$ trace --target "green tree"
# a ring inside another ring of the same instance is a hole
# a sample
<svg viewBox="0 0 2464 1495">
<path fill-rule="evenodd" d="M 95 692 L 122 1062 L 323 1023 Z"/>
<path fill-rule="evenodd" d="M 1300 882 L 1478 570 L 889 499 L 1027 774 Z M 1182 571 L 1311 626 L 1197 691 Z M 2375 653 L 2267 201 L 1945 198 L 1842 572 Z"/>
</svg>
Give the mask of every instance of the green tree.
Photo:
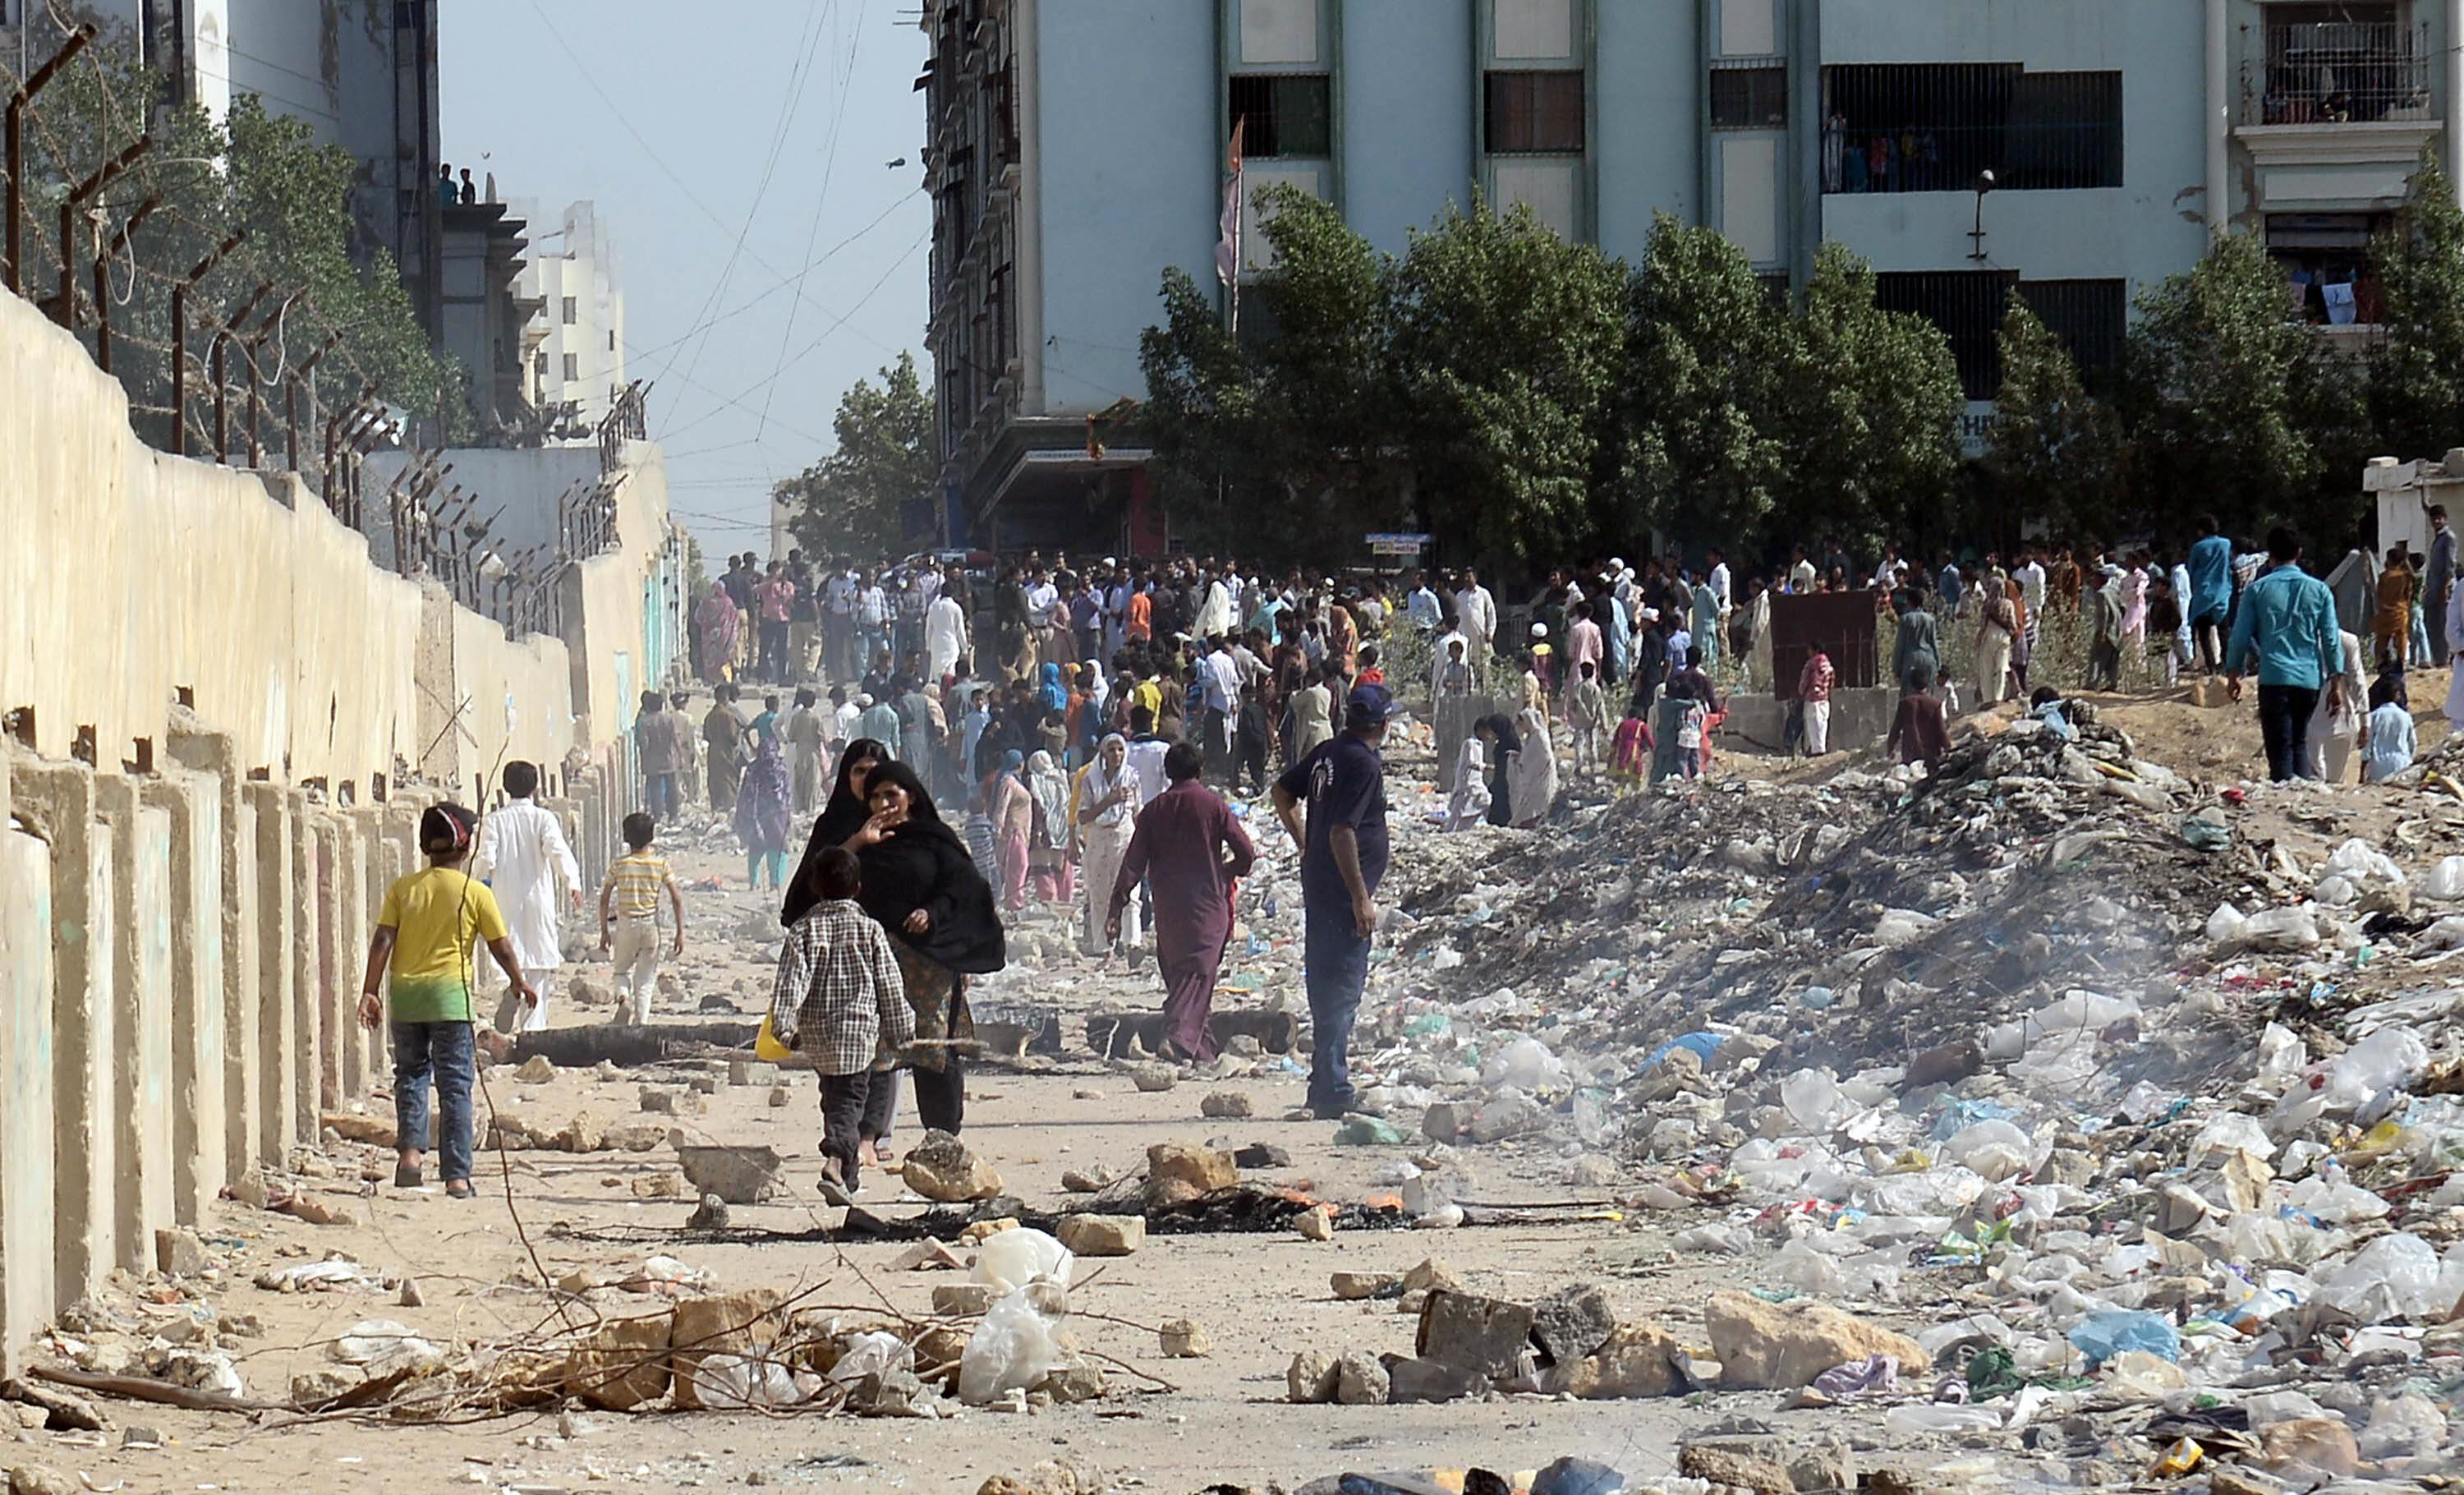
<svg viewBox="0 0 2464 1495">
<path fill-rule="evenodd" d="M 1766 529 L 1789 463 L 1778 427 L 1780 380 L 1792 333 L 1786 317 L 1735 244 L 1717 231 L 1656 213 L 1643 265 L 1630 279 L 1625 375 L 1606 447 L 1625 454 L 1602 486 L 1631 485 L 1621 518 L 1631 532 L 1653 526 L 1684 535 L 1716 536 L 1742 549 Z"/>
<path fill-rule="evenodd" d="M 2057 537 L 2107 536 L 2116 532 L 2119 432 L 2112 411 L 2086 391 L 2072 355 L 2019 297 L 2013 293 L 1998 336 L 2002 377 L 1991 443 L 1982 465 L 1988 497 L 2009 525 L 2041 519 Z"/>
<path fill-rule="evenodd" d="M 1593 246 L 1566 241 L 1538 221 L 1526 205 L 1500 215 L 1476 194 L 1469 212 L 1450 209 L 1430 230 L 1417 231 L 1390 277 L 1392 356 L 1419 510 L 1441 540 L 1465 551 L 1494 550 L 1524 558 L 1561 553 L 1605 538 L 1610 527 L 1593 498 L 1593 473 L 1622 366 L 1626 331 L 1626 274 Z"/>
<path fill-rule="evenodd" d="M 2144 291 L 2138 300 L 2140 319 L 2126 341 L 2122 415 L 2128 443 L 2128 473 L 2136 503 L 2151 507 L 2163 495 L 2203 493 L 2228 483 L 2254 532 L 2286 522 L 2307 530 L 2314 543 L 2341 541 L 2352 526 L 2352 505 L 2328 491 L 2353 488 L 2352 473 L 2332 474 L 2321 452 L 2322 437 L 2355 426 L 2360 380 L 2356 366 L 2324 351 L 2307 327 L 2287 318 L 2287 276 L 2252 236 L 2236 234 L 2221 238 L 2196 267 Z"/>
<path fill-rule="evenodd" d="M 874 555 L 901 550 L 905 538 L 901 504 L 933 495 L 940 461 L 933 440 L 935 411 L 918 380 L 913 354 L 902 353 L 895 363 L 878 370 L 880 384 L 860 380 L 844 394 L 833 422 L 836 450 L 801 474 L 777 484 L 776 496 L 793 506 L 788 527 L 807 554 Z"/>
<path fill-rule="evenodd" d="M 2459 210 L 2449 175 L 2432 153 L 2425 151 L 2395 222 L 2373 241 L 2372 263 L 2381 290 L 2386 338 L 2369 362 L 2370 407 L 2382 450 L 2405 458 L 2438 454 L 2464 441 L 2464 210 Z"/>
<path fill-rule="evenodd" d="M 248 236 L 191 294 L 190 430 L 203 429 L 198 408 L 212 398 L 206 377 L 207 328 L 266 282 L 274 287 L 248 322 L 252 334 L 295 293 L 301 293 L 258 350 L 257 373 L 269 386 L 323 342 L 329 328 L 341 336 L 315 371 L 318 395 L 328 408 L 357 398 L 368 383 L 380 399 L 427 418 L 450 403 L 448 428 L 468 421 L 458 373 L 432 353 L 395 265 L 382 253 L 361 265 L 350 254 L 354 158 L 339 146 L 318 145 L 304 121 L 269 113 L 255 95 L 238 97 L 219 125 L 194 107 L 163 102 L 161 76 L 139 63 L 132 37 L 123 25 L 90 47 L 40 95 L 28 130 L 27 289 L 30 296 L 55 298 L 60 259 L 56 212 L 70 187 L 148 133 L 154 146 L 81 213 L 74 236 L 79 328 L 90 337 L 94 324 L 92 267 L 98 249 L 109 262 L 115 374 L 128 390 L 138 432 L 156 445 L 169 445 L 171 389 L 169 285 L 235 230 Z M 228 358 L 234 386 L 244 384 L 249 358 L 234 347 Z M 147 202 L 154 209 L 132 233 L 129 220 Z M 269 407 L 278 418 L 280 392 L 269 389 Z"/>
<path fill-rule="evenodd" d="M 1138 424 L 1155 451 L 1160 494 L 1178 532 L 1199 546 L 1324 555 L 1330 545 L 1348 545 L 1398 512 L 1402 476 L 1393 430 L 1396 407 L 1386 355 L 1386 263 L 1327 203 L 1282 187 L 1261 196 L 1263 232 L 1272 250 L 1269 268 L 1243 288 L 1243 314 L 1250 329 L 1236 343 L 1213 297 L 1177 268 L 1163 276 L 1164 321 L 1141 335 L 1141 361 L 1150 389 Z"/>
<path fill-rule="evenodd" d="M 1779 492 L 1772 517 L 1775 532 L 1811 541 L 1828 534 L 1839 536 L 1854 552 L 1873 553 L 1887 539 L 1938 536 L 1946 524 L 1959 455 L 1958 419 L 1966 401 L 1955 363 L 1940 327 L 1919 315 L 1884 311 L 1875 302 L 1876 276 L 1867 263 L 1840 244 L 1820 247 L 1786 352 L 1780 432 L 1790 458 L 1789 481 Z"/>
</svg>

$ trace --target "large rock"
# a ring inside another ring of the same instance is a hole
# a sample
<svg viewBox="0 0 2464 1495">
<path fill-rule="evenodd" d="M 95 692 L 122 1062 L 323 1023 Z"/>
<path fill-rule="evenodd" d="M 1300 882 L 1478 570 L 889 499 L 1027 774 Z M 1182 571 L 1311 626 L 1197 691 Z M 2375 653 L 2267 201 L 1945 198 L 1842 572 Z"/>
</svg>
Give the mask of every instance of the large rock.
<svg viewBox="0 0 2464 1495">
<path fill-rule="evenodd" d="M 1543 1391 L 1586 1399 L 1630 1399 L 1676 1395 L 1685 1388 L 1675 1365 L 1683 1347 L 1674 1337 L 1653 1327 L 1628 1326 L 1618 1328 L 1594 1354 L 1554 1365 L 1542 1379 Z"/>
<path fill-rule="evenodd" d="M 1390 1380 L 1389 1401 L 1397 1404 L 1443 1402 L 1479 1396 L 1490 1390 L 1489 1378 L 1475 1372 L 1430 1357 L 1391 1357 L 1386 1363 Z"/>
<path fill-rule="evenodd" d="M 636 1318 L 605 1321 L 584 1340 L 573 1354 L 566 1380 L 567 1391 L 601 1408 L 626 1412 L 666 1396 L 670 1387 L 670 1352 L 673 1332 L 672 1312 Z"/>
<path fill-rule="evenodd" d="M 1421 1309 L 1416 1339 L 1416 1353 L 1485 1375 L 1496 1376 L 1515 1374 L 1529 1347 L 1532 1329 L 1532 1309 L 1524 1306 L 1455 1291 L 1431 1290 Z"/>
<path fill-rule="evenodd" d="M 194 1230 L 185 1227 L 158 1227 L 154 1233 L 155 1253 L 158 1270 L 168 1276 L 199 1276 L 214 1264 L 203 1242 Z"/>
<path fill-rule="evenodd" d="M 605 1150 L 607 1127 L 605 1120 L 591 1111 L 579 1112 L 551 1141 L 557 1150 L 574 1154 L 593 1154 Z"/>
<path fill-rule="evenodd" d="M 1148 1148 L 1148 1172 L 1145 1195 L 1148 1208 L 1168 1207 L 1187 1202 L 1239 1182 L 1239 1172 L 1228 1152 L 1184 1143 L 1160 1143 Z"/>
<path fill-rule="evenodd" d="M 1533 1304 L 1531 1337 L 1551 1363 L 1568 1363 L 1592 1354 L 1606 1343 L 1617 1326 L 1604 1291 L 1597 1285 L 1581 1284 L 1561 1290 Z"/>
<path fill-rule="evenodd" d="M 752 1288 L 733 1293 L 684 1299 L 676 1308 L 672 1330 L 675 1404 L 679 1409 L 695 1410 L 706 1405 L 695 1374 L 705 1357 L 713 1354 L 754 1355 L 777 1343 L 782 1330 L 781 1294 L 773 1288 Z"/>
<path fill-rule="evenodd" d="M 1680 1449 L 1679 1472 L 1688 1478 L 1704 1480 L 1712 1485 L 1761 1495 L 1794 1495 L 1795 1486 L 1786 1467 L 1774 1460 L 1747 1454 L 1729 1452 L 1692 1443 Z"/>
<path fill-rule="evenodd" d="M 1253 1114 L 1252 1099 L 1244 1092 L 1227 1090 L 1208 1093 L 1200 1102 L 1200 1116 L 1211 1119 L 1230 1119 L 1246 1118 Z"/>
<path fill-rule="evenodd" d="M 331 1132 L 347 1141 L 390 1148 L 396 1146 L 397 1131 L 393 1118 L 364 1115 L 342 1110 L 326 1110 L 319 1115 L 322 1130 Z"/>
<path fill-rule="evenodd" d="M 929 1131 L 908 1154 L 900 1174 L 906 1185 L 923 1198 L 938 1202 L 960 1202 L 993 1198 L 1002 1192 L 1002 1178 L 989 1164 L 975 1154 L 957 1137 L 944 1132 Z"/>
<path fill-rule="evenodd" d="M 1345 1352 L 1336 1363 L 1333 1400 L 1344 1405 L 1379 1405 L 1387 1402 L 1391 1387 L 1390 1376 L 1379 1359 L 1364 1352 L 1353 1351 Z"/>
<path fill-rule="evenodd" d="M 1126 1256 L 1133 1253 L 1144 1243 L 1147 1222 L 1142 1216 L 1073 1215 L 1061 1220 L 1055 1229 L 1056 1238 L 1077 1256 L 1090 1258 Z"/>
<path fill-rule="evenodd" d="M 1336 1364 L 1321 1351 L 1305 1351 L 1296 1353 L 1287 1372 L 1288 1400 L 1295 1403 L 1323 1403 L 1333 1400 L 1336 1385 Z"/>
<path fill-rule="evenodd" d="M 1818 1302 L 1803 1300 L 1773 1306 L 1741 1292 L 1715 1293 L 1705 1306 L 1705 1320 L 1713 1356 L 1723 1367 L 1723 1385 L 1742 1389 L 1792 1389 L 1806 1386 L 1831 1368 L 1879 1353 L 1896 1357 L 1903 1376 L 1919 1376 L 1930 1369 L 1930 1355 L 1912 1339 Z"/>
</svg>

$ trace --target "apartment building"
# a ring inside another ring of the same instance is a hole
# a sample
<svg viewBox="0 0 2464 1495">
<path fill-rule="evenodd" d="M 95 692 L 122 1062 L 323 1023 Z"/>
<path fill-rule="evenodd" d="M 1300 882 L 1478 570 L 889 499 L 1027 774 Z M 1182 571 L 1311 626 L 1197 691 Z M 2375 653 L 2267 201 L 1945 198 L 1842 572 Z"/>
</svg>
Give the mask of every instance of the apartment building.
<svg viewBox="0 0 2464 1495">
<path fill-rule="evenodd" d="M 1928 316 L 1948 337 L 1970 400 L 1970 439 L 1980 439 L 2000 377 L 1993 333 L 2014 290 L 2062 334 L 2091 372 L 2112 364 L 2140 290 L 2196 262 L 2213 232 L 2256 232 L 2298 278 L 2300 315 L 2328 328 L 2365 327 L 2372 301 L 2365 255 L 2425 147 L 2455 160 L 2464 127 L 2464 0 L 927 0 L 927 161 L 935 208 L 931 333 L 944 441 L 946 534 L 1146 544 L 1160 534 L 1146 501 L 1142 451 L 1089 445 L 1088 418 L 1144 393 L 1135 349 L 1166 265 L 1213 284 L 1228 142 L 1240 126 L 1247 197 L 1287 182 L 1332 202 L 1373 245 L 1399 253 L 1409 231 L 1478 189 L 1614 254 L 1638 259 L 1657 210 L 1720 229 L 1775 283 L 1801 284 L 1822 241 L 1838 239 L 1873 262 L 1885 304 Z M 1244 202 L 1243 275 L 1256 275 L 1265 245 Z"/>
<path fill-rule="evenodd" d="M 563 209 L 561 228 L 533 237 L 517 295 L 539 307 L 539 314 L 525 330 L 533 405 L 542 412 L 563 411 L 557 429 L 583 438 L 606 416 L 626 385 L 625 304 L 614 245 L 592 202 L 581 200 Z M 529 205 L 517 202 L 515 211 L 537 225 L 541 216 Z"/>
</svg>

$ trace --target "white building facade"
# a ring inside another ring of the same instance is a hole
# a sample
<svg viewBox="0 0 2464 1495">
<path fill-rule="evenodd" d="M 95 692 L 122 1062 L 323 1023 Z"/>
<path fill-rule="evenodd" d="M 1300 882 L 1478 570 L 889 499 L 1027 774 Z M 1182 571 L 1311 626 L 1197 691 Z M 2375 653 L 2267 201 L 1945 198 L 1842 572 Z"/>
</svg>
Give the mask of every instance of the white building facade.
<svg viewBox="0 0 2464 1495">
<path fill-rule="evenodd" d="M 533 405 L 543 412 L 563 406 L 570 413 L 559 429 L 596 427 L 626 386 L 625 304 L 614 244 L 592 201 L 580 201 L 563 209 L 561 229 L 534 234 L 520 283 L 519 297 L 540 308 L 528 331 L 531 388 Z M 536 211 L 523 213 L 535 226 L 542 222 Z"/>
</svg>

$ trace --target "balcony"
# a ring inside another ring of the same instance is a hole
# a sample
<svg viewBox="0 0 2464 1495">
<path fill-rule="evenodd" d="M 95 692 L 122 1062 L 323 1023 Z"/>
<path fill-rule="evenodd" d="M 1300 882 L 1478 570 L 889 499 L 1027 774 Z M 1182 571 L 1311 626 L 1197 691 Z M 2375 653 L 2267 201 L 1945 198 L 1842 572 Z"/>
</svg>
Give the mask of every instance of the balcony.
<svg viewBox="0 0 2464 1495">
<path fill-rule="evenodd" d="M 2286 23 L 2264 28 L 2264 57 L 2245 65 L 2243 120 L 2234 132 L 2256 170 L 2253 208 L 2264 210 L 2344 210 L 2393 206 L 2404 198 L 2407 178 L 2442 127 L 2431 91 L 2432 54 L 2427 31 L 2389 19 Z"/>
</svg>

